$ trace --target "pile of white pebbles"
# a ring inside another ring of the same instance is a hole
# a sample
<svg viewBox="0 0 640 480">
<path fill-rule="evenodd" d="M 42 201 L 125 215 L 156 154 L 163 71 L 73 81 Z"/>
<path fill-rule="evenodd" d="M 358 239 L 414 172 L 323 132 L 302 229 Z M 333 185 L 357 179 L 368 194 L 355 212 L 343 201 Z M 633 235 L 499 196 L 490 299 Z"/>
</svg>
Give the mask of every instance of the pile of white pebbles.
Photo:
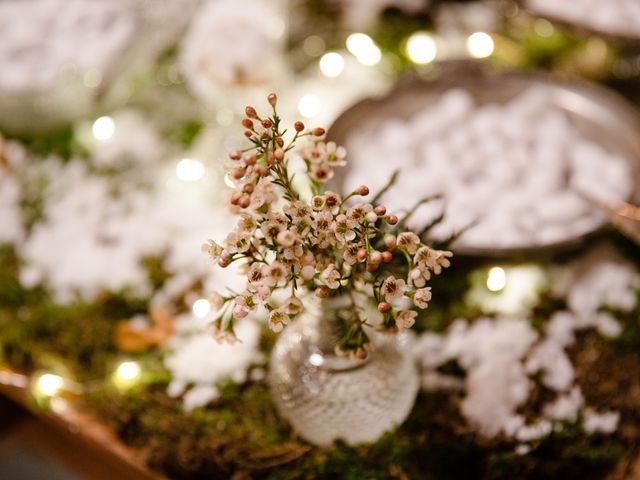
<svg viewBox="0 0 640 480">
<path fill-rule="evenodd" d="M 573 0 L 569 1 L 547 0 L 527 0 L 527 7 L 536 13 L 553 17 L 570 23 L 579 24 L 592 29 L 611 34 L 635 38 L 640 38 L 640 2 L 636 0 Z"/>
<path fill-rule="evenodd" d="M 516 248 L 547 245 L 565 241 L 595 230 L 606 221 L 605 214 L 587 198 L 615 204 L 630 197 L 634 188 L 633 169 L 628 159 L 606 150 L 593 140 L 584 137 L 566 113 L 553 105 L 551 87 L 535 86 L 528 89 L 507 103 L 479 105 L 467 90 L 453 88 L 409 119 L 389 118 L 373 128 L 365 128 L 350 135 L 346 142 L 350 160 L 350 168 L 345 179 L 345 186 L 365 183 L 375 191 L 385 185 L 393 171 L 400 168 L 400 175 L 395 186 L 382 198 L 390 211 L 406 210 L 422 197 L 441 194 L 443 199 L 426 204 L 416 212 L 410 225 L 417 229 L 445 211 L 444 220 L 431 231 L 432 239 L 443 239 L 470 226 L 457 240 L 456 247 L 479 248 Z"/>
</svg>

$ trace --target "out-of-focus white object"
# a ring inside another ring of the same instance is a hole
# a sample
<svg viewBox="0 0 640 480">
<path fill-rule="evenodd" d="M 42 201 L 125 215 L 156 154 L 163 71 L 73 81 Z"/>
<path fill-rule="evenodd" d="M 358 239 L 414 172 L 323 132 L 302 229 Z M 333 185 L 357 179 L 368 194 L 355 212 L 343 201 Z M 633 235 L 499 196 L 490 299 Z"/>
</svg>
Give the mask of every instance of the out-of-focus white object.
<svg viewBox="0 0 640 480">
<path fill-rule="evenodd" d="M 101 1 L 68 0 L 5 0 L 0 3 L 0 126 L 12 130 L 30 130 L 55 127 L 85 116 L 94 109 L 101 98 L 117 101 L 117 95 L 106 95 L 107 91 L 112 92 L 113 81 L 145 68 L 179 31 L 189 12 L 194 0 L 180 0 L 169 2 L 148 2 L 141 0 Z"/>
<path fill-rule="evenodd" d="M 526 7 L 536 14 L 546 16 L 593 30 L 613 35 L 632 38 L 640 38 L 640 3 L 636 0 L 573 0 L 569 1 L 547 0 L 527 0 Z"/>
<path fill-rule="evenodd" d="M 180 47 L 180 67 L 192 92 L 207 103 L 215 103 L 228 87 L 265 85 L 274 80 L 284 69 L 283 46 L 285 23 L 273 2 L 268 2 L 257 0 L 209 0 L 204 2 L 194 16 Z"/>
<path fill-rule="evenodd" d="M 602 128 L 592 125 L 613 114 L 606 104 L 547 83 L 501 83 L 488 77 L 471 88 L 443 88 L 444 82 L 433 90 L 407 89 L 376 104 L 362 105 L 358 114 L 355 109 L 343 115 L 346 122 L 359 128 L 340 132 L 341 118 L 332 130 L 346 135 L 346 147 L 350 154 L 350 167 L 344 180 L 344 188 L 360 183 L 366 183 L 374 192 L 383 186 L 394 170 L 401 169 L 397 182 L 382 199 L 390 211 L 402 212 L 424 197 L 442 193 L 445 199 L 422 206 L 413 216 L 412 224 L 417 228 L 428 223 L 444 210 L 445 218 L 430 233 L 434 239 L 443 240 L 468 227 L 455 243 L 454 249 L 493 251 L 567 244 L 597 229 L 607 221 L 607 215 L 584 197 L 589 196 L 604 202 L 617 203 L 630 198 L 635 186 L 634 156 L 639 154 L 637 140 L 625 138 L 633 125 L 613 128 L 608 122 Z M 500 88 L 511 88 L 511 93 L 502 93 L 498 94 Z M 481 100 L 483 93 L 497 101 Z M 361 122 L 354 121 L 359 113 Z"/>
</svg>

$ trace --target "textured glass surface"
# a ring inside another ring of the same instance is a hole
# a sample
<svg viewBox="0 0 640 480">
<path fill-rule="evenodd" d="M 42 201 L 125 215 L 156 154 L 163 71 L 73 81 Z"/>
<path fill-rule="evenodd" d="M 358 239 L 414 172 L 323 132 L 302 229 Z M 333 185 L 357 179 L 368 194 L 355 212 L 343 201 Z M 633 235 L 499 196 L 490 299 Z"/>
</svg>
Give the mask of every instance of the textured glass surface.
<svg viewBox="0 0 640 480">
<path fill-rule="evenodd" d="M 281 415 L 289 421 L 298 434 L 308 441 L 317 445 L 325 446 L 340 438 L 352 445 L 373 442 L 384 433 L 400 424 L 408 415 L 414 403 L 418 388 L 418 376 L 416 368 L 409 354 L 404 352 L 402 338 L 371 333 L 375 348 L 363 362 L 336 356 L 333 351 L 340 329 L 336 319 L 336 301 L 332 303 L 324 302 L 307 308 L 300 318 L 282 332 L 273 350 L 270 362 L 270 382 L 274 400 Z"/>
</svg>

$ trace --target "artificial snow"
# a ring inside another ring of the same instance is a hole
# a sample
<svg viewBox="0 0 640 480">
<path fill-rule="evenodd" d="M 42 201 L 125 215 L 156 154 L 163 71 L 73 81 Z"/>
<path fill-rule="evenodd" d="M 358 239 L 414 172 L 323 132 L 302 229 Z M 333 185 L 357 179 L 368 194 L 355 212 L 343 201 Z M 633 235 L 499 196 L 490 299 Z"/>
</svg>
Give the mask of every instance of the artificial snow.
<svg viewBox="0 0 640 480">
<path fill-rule="evenodd" d="M 260 329 L 255 321 L 248 319 L 238 322 L 235 328 L 237 336 L 241 342 L 233 345 L 217 342 L 206 328 L 209 320 L 197 318 L 190 314 L 177 317 L 176 326 L 176 333 L 167 346 L 167 354 L 164 359 L 165 366 L 171 372 L 172 380 L 168 388 L 168 395 L 175 397 L 184 394 L 183 400 L 185 410 L 189 411 L 197 407 L 203 406 L 218 397 L 219 392 L 215 386 L 226 379 L 241 383 L 246 381 L 248 368 L 253 364 L 263 362 L 263 357 L 258 349 Z"/>
<path fill-rule="evenodd" d="M 554 106 L 551 87 L 536 86 L 530 88 L 503 105 L 491 104 L 478 105 L 470 93 L 462 89 L 451 89 L 408 119 L 389 118 L 371 127 L 363 126 L 348 137 L 346 145 L 350 155 L 350 166 L 344 185 L 366 184 L 375 191 L 381 188 L 394 170 L 402 170 L 397 182 L 382 199 L 390 211 L 407 210 L 420 198 L 441 194 L 445 198 L 420 207 L 409 223 L 417 228 L 428 223 L 444 211 L 444 219 L 429 232 L 433 239 L 444 239 L 468 227 L 455 243 L 459 247 L 486 248 L 511 248 L 553 244 L 593 231 L 606 221 L 606 215 L 587 200 L 584 195 L 612 204 L 628 199 L 633 189 L 633 178 L 628 160 L 585 137 L 572 122 L 568 114 Z"/>
</svg>

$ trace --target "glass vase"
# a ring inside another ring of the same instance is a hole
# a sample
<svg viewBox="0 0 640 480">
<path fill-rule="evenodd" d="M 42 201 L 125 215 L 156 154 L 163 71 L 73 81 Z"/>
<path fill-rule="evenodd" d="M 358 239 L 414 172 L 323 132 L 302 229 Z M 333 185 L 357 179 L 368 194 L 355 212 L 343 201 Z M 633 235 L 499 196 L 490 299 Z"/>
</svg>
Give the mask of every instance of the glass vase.
<svg viewBox="0 0 640 480">
<path fill-rule="evenodd" d="M 364 360 L 335 355 L 335 347 L 345 331 L 345 318 L 353 308 L 348 295 L 328 299 L 308 301 L 304 312 L 280 334 L 270 357 L 269 380 L 274 401 L 281 416 L 287 420 L 301 437 L 317 446 L 329 446 L 339 438 L 352 445 L 374 442 L 384 433 L 402 423 L 411 411 L 418 390 L 419 380 L 416 366 L 408 350 L 407 334 L 385 335 L 367 330 L 374 347 Z"/>
</svg>

